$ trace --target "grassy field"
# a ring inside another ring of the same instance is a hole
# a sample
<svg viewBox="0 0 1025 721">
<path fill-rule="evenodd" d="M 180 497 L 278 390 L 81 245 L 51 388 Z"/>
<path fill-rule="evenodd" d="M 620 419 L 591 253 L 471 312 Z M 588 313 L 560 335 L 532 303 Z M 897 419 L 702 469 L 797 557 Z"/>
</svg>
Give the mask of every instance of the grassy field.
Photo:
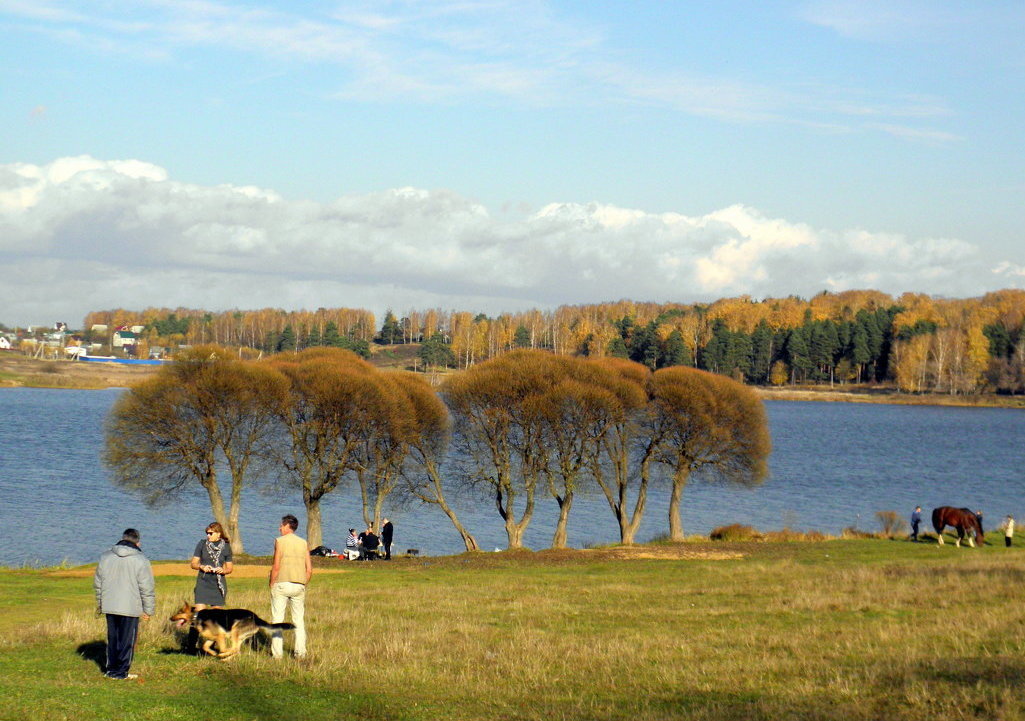
<svg viewBox="0 0 1025 721">
<path fill-rule="evenodd" d="M 811 543 L 696 543 L 617 550 L 485 554 L 364 564 L 320 560 L 349 572 L 315 575 L 307 599 L 311 660 L 274 662 L 263 647 L 249 650 L 233 663 L 183 655 L 177 636 L 163 621 L 191 592 L 191 577 L 159 575 L 157 617 L 144 628 L 134 669 L 143 676 L 140 682 L 113 682 L 100 677 L 105 625 L 93 613 L 90 571 L 3 570 L 0 624 L 0 718 L 61 719 L 518 719 L 822 719 L 1025 718 L 1025 550 L 992 545 L 979 550 L 882 540 L 840 540 Z M 266 613 L 268 598 L 265 580 L 233 578 L 230 603 Z"/>
</svg>

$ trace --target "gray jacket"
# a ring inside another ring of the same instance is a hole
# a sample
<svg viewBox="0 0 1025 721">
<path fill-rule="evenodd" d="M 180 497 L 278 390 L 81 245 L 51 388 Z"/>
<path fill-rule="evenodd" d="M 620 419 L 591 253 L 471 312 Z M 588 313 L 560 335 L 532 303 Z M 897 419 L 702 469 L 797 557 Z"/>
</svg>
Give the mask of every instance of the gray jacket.
<svg viewBox="0 0 1025 721">
<path fill-rule="evenodd" d="M 149 561 L 136 546 L 117 544 L 101 555 L 94 577 L 94 588 L 96 595 L 97 606 L 103 613 L 138 617 L 144 614 L 151 615 L 155 612 L 155 582 Z"/>
</svg>

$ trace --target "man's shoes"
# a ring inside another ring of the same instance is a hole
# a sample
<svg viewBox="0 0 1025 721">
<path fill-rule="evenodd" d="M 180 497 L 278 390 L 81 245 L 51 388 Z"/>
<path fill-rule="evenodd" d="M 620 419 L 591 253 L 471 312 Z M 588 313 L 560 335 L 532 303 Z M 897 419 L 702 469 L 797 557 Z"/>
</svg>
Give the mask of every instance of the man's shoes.
<svg viewBox="0 0 1025 721">
<path fill-rule="evenodd" d="M 107 674 L 103 674 L 105 678 L 113 680 L 133 680 L 138 679 L 138 674 L 130 673 L 123 677 L 112 676 Z"/>
</svg>

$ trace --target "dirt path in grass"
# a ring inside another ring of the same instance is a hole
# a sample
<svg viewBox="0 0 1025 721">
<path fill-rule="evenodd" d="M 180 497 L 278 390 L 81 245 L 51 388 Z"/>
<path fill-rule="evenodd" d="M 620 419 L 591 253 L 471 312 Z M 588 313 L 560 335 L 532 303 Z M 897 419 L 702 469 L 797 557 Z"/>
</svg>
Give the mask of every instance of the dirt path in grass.
<svg viewBox="0 0 1025 721">
<path fill-rule="evenodd" d="M 154 576 L 183 576 L 188 577 L 195 576 L 196 572 L 186 563 L 166 563 L 156 562 L 152 564 Z M 231 575 L 232 578 L 269 578 L 270 565 L 236 565 Z M 87 566 L 78 568 L 53 571 L 47 574 L 56 577 L 92 577 L 95 571 L 95 566 Z M 350 572 L 350 569 L 342 568 L 331 568 L 318 565 L 314 571 L 315 575 L 345 573 Z"/>
</svg>

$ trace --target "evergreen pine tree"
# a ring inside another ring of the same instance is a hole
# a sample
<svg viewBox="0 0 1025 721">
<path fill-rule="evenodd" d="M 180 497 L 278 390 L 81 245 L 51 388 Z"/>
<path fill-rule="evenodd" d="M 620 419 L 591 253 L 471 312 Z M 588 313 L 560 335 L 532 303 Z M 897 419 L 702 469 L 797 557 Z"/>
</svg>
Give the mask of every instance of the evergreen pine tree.
<svg viewBox="0 0 1025 721">
<path fill-rule="evenodd" d="M 773 347 L 774 335 L 767 322 L 763 319 L 759 323 L 752 335 L 752 356 L 751 379 L 757 383 L 767 383 L 773 359 Z"/>
<path fill-rule="evenodd" d="M 330 321 L 326 324 L 321 343 L 325 346 L 334 347 L 340 347 L 341 336 L 340 336 L 337 325 L 334 321 Z"/>
<path fill-rule="evenodd" d="M 513 343 L 515 347 L 522 348 L 526 348 L 531 346 L 530 334 L 527 328 L 523 325 L 519 325 L 514 332 Z"/>
<path fill-rule="evenodd" d="M 728 359 L 730 339 L 730 332 L 722 319 L 716 319 L 712 326 L 712 337 L 699 354 L 698 363 L 700 368 L 712 372 L 721 373 L 726 371 L 726 364 Z"/>
<path fill-rule="evenodd" d="M 864 368 L 869 362 L 871 358 L 869 346 L 868 335 L 864 325 L 858 323 L 854 325 L 851 336 L 850 351 L 850 357 L 858 372 L 857 379 L 860 382 Z"/>
<path fill-rule="evenodd" d="M 418 355 L 425 365 L 429 367 L 454 367 L 456 364 L 456 357 L 451 347 L 440 333 L 436 333 L 422 344 Z"/>
<path fill-rule="evenodd" d="M 295 351 L 297 347 L 297 341 L 295 333 L 290 324 L 285 326 L 278 338 L 276 349 L 278 352 Z"/>
<path fill-rule="evenodd" d="M 752 354 L 753 350 L 751 336 L 741 331 L 729 333 L 728 347 L 725 372 L 730 375 L 740 374 L 740 381 L 748 377 L 751 373 Z"/>
<path fill-rule="evenodd" d="M 786 341 L 786 352 L 787 360 L 795 376 L 799 374 L 802 379 L 806 377 L 808 371 L 812 366 L 809 356 L 808 342 L 805 335 L 806 331 L 804 327 L 792 328 Z"/>
<path fill-rule="evenodd" d="M 672 331 L 666 340 L 660 364 L 663 367 L 672 366 L 691 365 L 689 357 L 689 350 L 680 331 L 677 329 Z"/>
<path fill-rule="evenodd" d="M 388 309 L 378 337 L 379 342 L 386 345 L 401 343 L 403 338 L 402 329 L 391 309 Z"/>
<path fill-rule="evenodd" d="M 624 339 L 620 336 L 614 336 L 609 342 L 607 351 L 609 356 L 620 358 L 629 358 L 630 354 Z"/>
<path fill-rule="evenodd" d="M 654 370 L 657 365 L 659 353 L 659 340 L 655 323 L 651 321 L 647 326 L 634 331 L 630 345 L 630 358 L 635 361 L 646 365 Z"/>
</svg>

